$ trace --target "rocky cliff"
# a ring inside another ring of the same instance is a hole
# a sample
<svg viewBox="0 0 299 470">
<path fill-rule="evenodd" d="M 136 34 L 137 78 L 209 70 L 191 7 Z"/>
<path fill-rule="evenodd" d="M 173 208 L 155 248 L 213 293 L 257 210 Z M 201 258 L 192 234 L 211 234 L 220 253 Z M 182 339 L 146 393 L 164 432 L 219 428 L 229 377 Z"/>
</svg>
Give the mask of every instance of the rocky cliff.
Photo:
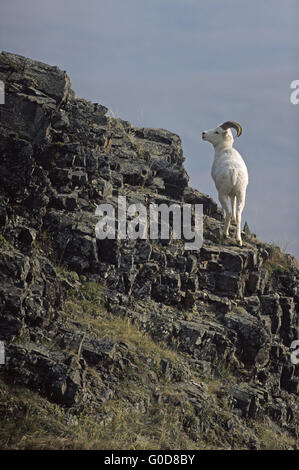
<svg viewBox="0 0 299 470">
<path fill-rule="evenodd" d="M 240 248 L 230 239 L 222 239 L 222 212 L 210 197 L 189 187 L 180 138 L 167 130 L 134 127 L 128 122 L 108 116 L 106 106 L 76 98 L 67 74 L 59 69 L 18 55 L 3 52 L 0 56 L 0 78 L 5 84 L 5 104 L 0 107 L 0 340 L 5 341 L 6 364 L 1 366 L 0 413 L 2 424 L 1 447 L 8 448 L 196 448 L 254 449 L 259 448 L 295 448 L 298 435 L 298 367 L 290 361 L 290 345 L 298 336 L 298 267 L 295 259 L 269 244 L 260 242 L 247 228 L 243 234 L 244 246 Z M 126 196 L 128 203 L 204 204 L 204 243 L 199 251 L 187 251 L 180 239 L 98 240 L 95 235 L 95 207 L 104 202 L 116 205 L 119 195 Z M 89 437 L 82 441 L 83 431 Z"/>
</svg>

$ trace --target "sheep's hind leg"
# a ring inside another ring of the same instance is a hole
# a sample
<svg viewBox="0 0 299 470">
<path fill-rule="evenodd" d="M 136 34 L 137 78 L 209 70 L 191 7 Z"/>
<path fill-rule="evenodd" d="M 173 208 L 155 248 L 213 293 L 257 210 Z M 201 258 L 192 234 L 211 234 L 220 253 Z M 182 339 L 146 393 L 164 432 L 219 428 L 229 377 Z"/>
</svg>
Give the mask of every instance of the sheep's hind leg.
<svg viewBox="0 0 299 470">
<path fill-rule="evenodd" d="M 221 204 L 223 211 L 224 211 L 225 219 L 224 236 L 227 237 L 229 236 L 229 229 L 230 225 L 231 215 L 229 208 L 228 200 L 227 196 L 225 196 L 221 194 L 219 194 L 219 200 Z"/>
</svg>

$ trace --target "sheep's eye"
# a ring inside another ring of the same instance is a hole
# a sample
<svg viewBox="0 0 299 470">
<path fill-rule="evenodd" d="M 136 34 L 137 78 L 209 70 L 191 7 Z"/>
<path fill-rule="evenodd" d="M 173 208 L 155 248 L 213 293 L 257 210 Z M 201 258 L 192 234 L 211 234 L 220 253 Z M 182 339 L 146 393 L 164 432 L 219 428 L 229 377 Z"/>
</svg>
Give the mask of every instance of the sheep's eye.
<svg viewBox="0 0 299 470">
<path fill-rule="evenodd" d="M 214 132 L 217 134 L 219 134 L 219 132 L 217 131 Z"/>
</svg>

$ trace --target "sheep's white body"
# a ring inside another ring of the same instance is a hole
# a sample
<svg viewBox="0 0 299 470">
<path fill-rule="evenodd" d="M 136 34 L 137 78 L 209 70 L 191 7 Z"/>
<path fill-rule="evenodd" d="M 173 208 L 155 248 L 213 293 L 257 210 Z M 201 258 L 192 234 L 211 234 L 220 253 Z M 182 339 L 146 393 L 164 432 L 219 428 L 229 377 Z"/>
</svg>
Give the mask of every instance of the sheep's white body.
<svg viewBox="0 0 299 470">
<path fill-rule="evenodd" d="M 215 152 L 211 174 L 216 186 L 218 193 L 218 197 L 224 212 L 225 218 L 225 227 L 224 232 L 225 236 L 229 236 L 229 230 L 231 219 L 237 224 L 237 229 L 236 238 L 239 245 L 242 246 L 241 231 L 241 217 L 243 209 L 245 205 L 246 191 L 248 183 L 248 173 L 246 165 L 239 152 L 233 148 L 233 136 L 230 129 L 224 129 L 220 126 L 215 129 L 203 132 L 202 136 L 203 140 L 207 140 L 214 146 Z M 229 207 L 228 198 L 231 200 L 232 212 Z"/>
</svg>

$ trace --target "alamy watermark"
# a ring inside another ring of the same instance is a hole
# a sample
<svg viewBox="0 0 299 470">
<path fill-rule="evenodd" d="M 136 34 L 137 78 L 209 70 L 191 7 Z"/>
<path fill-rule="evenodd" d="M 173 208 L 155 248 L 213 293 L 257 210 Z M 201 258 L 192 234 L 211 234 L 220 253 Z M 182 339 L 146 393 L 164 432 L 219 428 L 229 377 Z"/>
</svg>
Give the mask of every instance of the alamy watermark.
<svg viewBox="0 0 299 470">
<path fill-rule="evenodd" d="M 299 340 L 295 340 L 291 343 L 290 348 L 291 352 L 290 357 L 291 363 L 295 365 L 299 364 Z M 299 102 L 299 80 L 293 80 L 290 85 L 290 88 L 294 90 L 291 94 L 290 96 L 290 100 L 292 104 L 297 105 Z"/>
<path fill-rule="evenodd" d="M 197 250 L 201 248 L 203 241 L 203 204 L 172 204 L 169 206 L 164 203 L 158 205 L 154 203 L 149 204 L 149 209 L 141 203 L 133 204 L 127 207 L 127 201 L 125 196 L 118 196 L 117 218 L 115 209 L 112 204 L 106 203 L 101 204 L 96 208 L 95 215 L 101 218 L 97 224 L 95 229 L 97 238 L 101 240 L 106 239 L 169 239 L 181 239 L 185 241 L 185 250 Z"/>
<path fill-rule="evenodd" d="M 290 100 L 292 104 L 297 105 L 299 102 L 299 80 L 293 80 L 290 85 L 290 88 L 294 90 L 291 94 L 290 96 Z"/>
<path fill-rule="evenodd" d="M 5 86 L 3 81 L 1 79 L 0 81 L 0 104 L 5 104 Z"/>
<path fill-rule="evenodd" d="M 290 348 L 292 352 L 291 353 L 290 357 L 291 361 L 291 363 L 295 365 L 299 364 L 299 340 L 294 340 L 291 344 Z"/>
<path fill-rule="evenodd" d="M 4 365 L 5 363 L 5 348 L 4 341 L 0 341 L 0 365 Z"/>
</svg>

